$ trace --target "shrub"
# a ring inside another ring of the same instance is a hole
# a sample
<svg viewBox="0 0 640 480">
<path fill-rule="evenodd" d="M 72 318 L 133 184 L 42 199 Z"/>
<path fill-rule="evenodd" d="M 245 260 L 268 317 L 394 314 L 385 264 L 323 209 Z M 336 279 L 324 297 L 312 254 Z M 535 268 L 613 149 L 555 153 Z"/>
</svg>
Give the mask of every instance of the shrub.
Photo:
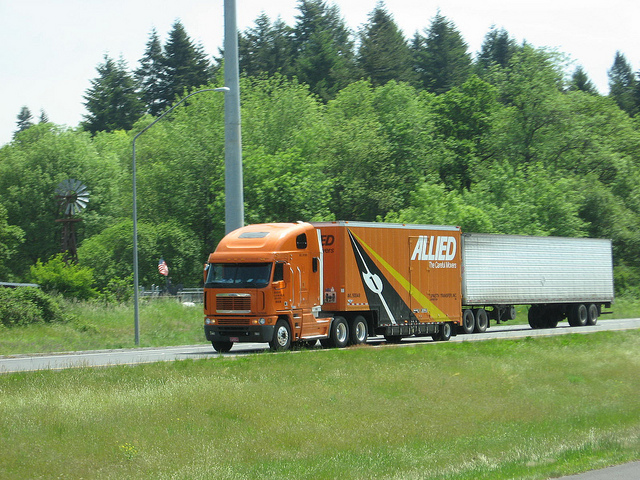
<svg viewBox="0 0 640 480">
<path fill-rule="evenodd" d="M 92 286 L 94 282 L 93 269 L 70 263 L 65 263 L 63 254 L 59 254 L 51 257 L 45 264 L 40 259 L 30 270 L 32 280 L 39 284 L 44 291 L 49 292 L 57 292 L 67 298 L 74 298 L 84 300 L 95 297 L 98 294 Z"/>
<path fill-rule="evenodd" d="M 0 321 L 4 326 L 24 325 L 36 323 L 64 321 L 64 317 L 61 309 L 55 298 L 36 288 L 30 287 L 21 287 L 16 289 L 0 288 Z"/>
</svg>

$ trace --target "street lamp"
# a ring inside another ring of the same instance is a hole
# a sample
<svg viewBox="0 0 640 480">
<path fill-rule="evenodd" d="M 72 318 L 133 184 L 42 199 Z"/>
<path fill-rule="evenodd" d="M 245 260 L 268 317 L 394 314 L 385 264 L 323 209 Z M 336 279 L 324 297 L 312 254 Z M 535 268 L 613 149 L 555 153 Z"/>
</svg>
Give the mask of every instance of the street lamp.
<svg viewBox="0 0 640 480">
<path fill-rule="evenodd" d="M 188 95 L 175 104 L 134 136 L 132 144 L 132 179 L 133 201 L 133 258 L 134 280 L 134 312 L 135 334 L 135 345 L 139 346 L 139 282 L 137 228 L 137 194 L 136 171 L 136 141 L 138 137 L 148 130 L 178 106 L 194 95 L 204 92 L 213 91 L 226 93 L 230 91 L 230 87 L 220 87 L 218 88 L 198 90 Z"/>
</svg>

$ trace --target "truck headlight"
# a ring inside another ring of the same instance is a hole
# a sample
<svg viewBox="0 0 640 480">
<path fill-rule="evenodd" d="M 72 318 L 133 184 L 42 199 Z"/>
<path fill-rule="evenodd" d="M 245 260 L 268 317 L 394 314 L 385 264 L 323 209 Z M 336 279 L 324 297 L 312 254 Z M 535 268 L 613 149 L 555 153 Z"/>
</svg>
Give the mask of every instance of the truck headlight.
<svg viewBox="0 0 640 480">
<path fill-rule="evenodd" d="M 258 322 L 261 325 L 265 325 L 266 323 L 266 319 L 264 318 L 260 318 Z"/>
<path fill-rule="evenodd" d="M 205 321 L 205 325 L 214 325 L 216 324 L 216 320 L 213 318 L 206 318 Z"/>
</svg>

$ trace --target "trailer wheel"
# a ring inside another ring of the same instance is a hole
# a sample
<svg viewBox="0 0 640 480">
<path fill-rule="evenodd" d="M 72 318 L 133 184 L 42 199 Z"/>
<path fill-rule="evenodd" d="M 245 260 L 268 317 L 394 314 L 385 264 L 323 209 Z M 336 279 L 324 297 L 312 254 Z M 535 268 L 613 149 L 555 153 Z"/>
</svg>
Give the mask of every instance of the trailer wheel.
<svg viewBox="0 0 640 480">
<path fill-rule="evenodd" d="M 463 313 L 462 329 L 465 334 L 470 334 L 474 332 L 475 328 L 475 317 L 473 311 L 469 309 L 465 309 Z"/>
<path fill-rule="evenodd" d="M 484 333 L 488 327 L 488 321 L 489 323 L 487 312 L 483 309 L 478 309 L 475 313 L 475 324 L 474 333 Z"/>
<path fill-rule="evenodd" d="M 331 327 L 330 339 L 331 341 L 331 346 L 335 348 L 343 348 L 348 345 L 349 337 L 349 330 L 348 325 L 345 319 L 340 316 L 336 316 Z"/>
<path fill-rule="evenodd" d="M 543 323 L 542 316 L 543 309 L 538 305 L 531 305 L 528 311 L 528 323 L 532 329 L 539 329 L 544 327 Z"/>
<path fill-rule="evenodd" d="M 290 327 L 288 322 L 282 319 L 276 323 L 273 339 L 269 343 L 271 350 L 276 351 L 283 351 L 288 350 L 291 346 L 291 332 Z"/>
<path fill-rule="evenodd" d="M 571 308 L 568 319 L 570 325 L 576 327 L 580 326 L 584 326 L 587 324 L 588 316 L 588 312 L 587 307 L 583 304 L 574 304 Z"/>
<path fill-rule="evenodd" d="M 366 343 L 368 336 L 368 327 L 366 319 L 361 315 L 357 315 L 353 320 L 350 326 L 350 344 L 354 345 L 358 345 Z"/>
<path fill-rule="evenodd" d="M 228 352 L 232 349 L 233 343 L 229 341 L 212 341 L 212 345 L 215 350 L 220 353 L 224 353 Z"/>
<path fill-rule="evenodd" d="M 449 341 L 451 337 L 452 333 L 452 325 L 449 323 L 445 323 L 440 326 L 439 332 L 437 336 L 437 340 L 442 341 Z"/>
<path fill-rule="evenodd" d="M 598 319 L 599 313 L 598 306 L 595 304 L 589 304 L 588 308 L 587 309 L 587 325 L 591 326 L 596 325 Z"/>
</svg>

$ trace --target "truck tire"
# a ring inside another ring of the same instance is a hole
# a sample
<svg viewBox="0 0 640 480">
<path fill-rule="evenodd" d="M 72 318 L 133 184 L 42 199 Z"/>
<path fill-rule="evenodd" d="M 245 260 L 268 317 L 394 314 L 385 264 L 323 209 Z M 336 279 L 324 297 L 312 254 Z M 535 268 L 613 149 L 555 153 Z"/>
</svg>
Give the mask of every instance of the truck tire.
<svg viewBox="0 0 640 480">
<path fill-rule="evenodd" d="M 350 339 L 349 343 L 352 345 L 358 345 L 366 343 L 368 336 L 368 327 L 366 319 L 361 315 L 357 315 L 353 320 L 350 326 L 349 331 L 350 335 Z"/>
<path fill-rule="evenodd" d="M 475 310 L 475 324 L 474 333 L 484 333 L 488 327 L 489 321 L 487 313 L 483 308 Z"/>
<path fill-rule="evenodd" d="M 587 308 L 587 325 L 591 326 L 596 325 L 598 318 L 599 314 L 599 310 L 597 305 L 595 304 L 589 304 Z"/>
<path fill-rule="evenodd" d="M 569 313 L 568 320 L 570 325 L 574 327 L 583 326 L 587 325 L 588 316 L 588 312 L 587 307 L 583 304 L 576 304 L 571 306 Z"/>
<path fill-rule="evenodd" d="M 466 334 L 470 334 L 474 332 L 475 328 L 475 317 L 473 311 L 469 309 L 465 309 L 463 313 L 462 326 L 462 331 Z"/>
<path fill-rule="evenodd" d="M 220 353 L 224 353 L 228 352 L 232 349 L 233 345 L 233 343 L 229 341 L 212 341 L 212 345 L 215 350 Z"/>
<path fill-rule="evenodd" d="M 291 346 L 291 332 L 289 324 L 286 320 L 281 319 L 277 322 L 275 327 L 273 339 L 269 343 L 270 347 L 272 351 L 283 351 L 288 350 Z"/>
<path fill-rule="evenodd" d="M 336 316 L 333 321 L 329 338 L 330 344 L 333 348 L 342 348 L 346 347 L 349 341 L 349 328 L 345 318 L 340 316 Z"/>
<path fill-rule="evenodd" d="M 528 311 L 528 323 L 532 329 L 537 329 L 544 328 L 543 312 L 543 308 L 538 305 L 531 305 Z"/>
<path fill-rule="evenodd" d="M 449 341 L 451 337 L 452 333 L 452 324 L 450 323 L 445 323 L 441 325 L 439 331 L 437 335 L 437 340 L 440 341 Z"/>
</svg>

